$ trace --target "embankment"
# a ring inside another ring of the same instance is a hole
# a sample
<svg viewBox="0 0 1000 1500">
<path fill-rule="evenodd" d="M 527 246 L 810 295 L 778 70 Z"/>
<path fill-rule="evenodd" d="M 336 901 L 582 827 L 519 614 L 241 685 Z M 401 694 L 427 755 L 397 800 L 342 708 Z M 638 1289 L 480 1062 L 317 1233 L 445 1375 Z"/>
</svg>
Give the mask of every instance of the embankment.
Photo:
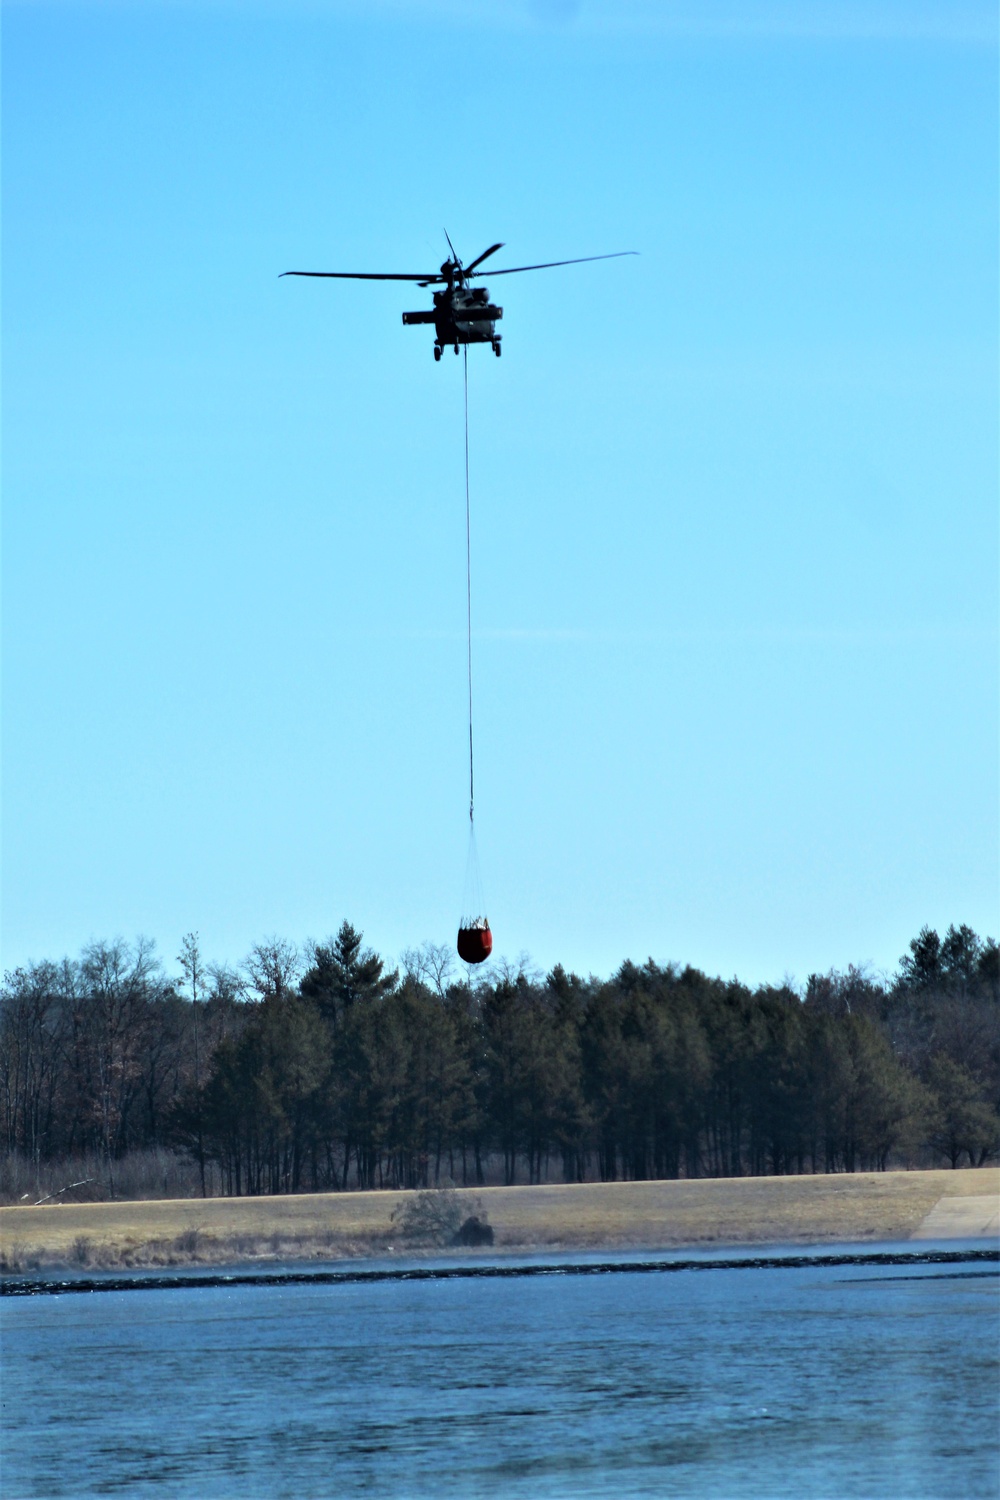
<svg viewBox="0 0 1000 1500">
<path fill-rule="evenodd" d="M 507 1187 L 459 1190 L 473 1213 L 477 1202 L 485 1208 L 496 1235 L 495 1252 L 657 1249 L 788 1244 L 879 1243 L 933 1234 L 937 1238 L 994 1233 L 1000 1195 L 1000 1168 L 963 1170 Z M 354 1257 L 410 1251 L 393 1224 L 391 1215 L 407 1195 L 395 1191 L 254 1198 L 190 1199 L 0 1208 L 0 1251 L 4 1268 L 11 1270 L 53 1265 L 121 1267 Z"/>
</svg>

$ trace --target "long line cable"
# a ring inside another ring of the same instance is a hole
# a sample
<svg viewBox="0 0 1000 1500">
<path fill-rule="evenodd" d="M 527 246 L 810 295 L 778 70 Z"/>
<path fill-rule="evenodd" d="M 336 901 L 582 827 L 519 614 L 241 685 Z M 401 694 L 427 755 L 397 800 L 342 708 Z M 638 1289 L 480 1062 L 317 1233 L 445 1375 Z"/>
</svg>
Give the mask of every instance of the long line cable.
<svg viewBox="0 0 1000 1500">
<path fill-rule="evenodd" d="M 465 488 L 466 510 L 467 574 L 467 626 L 468 674 L 469 758 L 470 794 L 469 808 L 470 828 L 474 819 L 474 767 L 473 744 L 473 683 L 472 660 L 472 600 L 471 577 L 471 522 L 469 464 L 468 372 L 468 345 L 463 345 L 465 444 Z"/>
</svg>

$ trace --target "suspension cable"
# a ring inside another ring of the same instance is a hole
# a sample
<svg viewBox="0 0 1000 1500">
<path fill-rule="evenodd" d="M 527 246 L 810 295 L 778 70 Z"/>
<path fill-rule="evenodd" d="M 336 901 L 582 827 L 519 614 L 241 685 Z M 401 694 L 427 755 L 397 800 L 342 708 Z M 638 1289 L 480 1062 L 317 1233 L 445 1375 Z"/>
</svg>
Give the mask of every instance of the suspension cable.
<svg viewBox="0 0 1000 1500">
<path fill-rule="evenodd" d="M 473 823 L 474 812 L 473 708 L 472 639 L 471 543 L 471 523 L 469 467 L 468 374 L 468 345 L 463 345 L 464 397 L 465 423 L 465 488 L 466 510 L 467 576 L 467 628 L 468 676 L 469 759 L 470 793 L 469 809 L 470 827 Z"/>
</svg>

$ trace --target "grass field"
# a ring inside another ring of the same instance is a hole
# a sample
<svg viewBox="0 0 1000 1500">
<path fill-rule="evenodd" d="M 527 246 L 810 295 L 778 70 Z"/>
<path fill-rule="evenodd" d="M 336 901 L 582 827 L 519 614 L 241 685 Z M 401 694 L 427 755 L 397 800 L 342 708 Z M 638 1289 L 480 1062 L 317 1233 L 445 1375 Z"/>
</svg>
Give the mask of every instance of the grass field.
<svg viewBox="0 0 1000 1500">
<path fill-rule="evenodd" d="M 593 1250 L 906 1240 L 918 1232 L 925 1217 L 944 1200 L 1000 1196 L 1000 1168 L 981 1169 L 495 1188 L 458 1190 L 470 1214 L 479 1205 L 486 1209 L 500 1252 L 533 1249 Z M 254 1198 L 190 1199 L 0 1208 L 0 1253 L 4 1270 L 50 1265 L 127 1266 L 214 1263 L 267 1259 L 324 1259 L 408 1251 L 390 1216 L 408 1195 L 391 1191 Z"/>
</svg>

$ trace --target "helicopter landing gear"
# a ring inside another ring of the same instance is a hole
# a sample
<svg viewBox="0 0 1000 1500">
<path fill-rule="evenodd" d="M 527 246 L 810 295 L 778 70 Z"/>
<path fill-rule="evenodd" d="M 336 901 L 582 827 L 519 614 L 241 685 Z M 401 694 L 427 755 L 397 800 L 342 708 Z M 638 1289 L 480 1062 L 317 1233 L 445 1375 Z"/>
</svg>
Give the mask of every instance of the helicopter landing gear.
<svg viewBox="0 0 1000 1500">
<path fill-rule="evenodd" d="M 434 359 L 436 362 L 440 361 L 442 354 L 442 348 L 439 344 L 435 344 L 433 351 Z"/>
<path fill-rule="evenodd" d="M 456 356 L 459 354 L 459 349 L 460 347 L 458 343 L 454 343 L 454 352 Z"/>
<path fill-rule="evenodd" d="M 500 339 L 493 340 L 492 346 L 495 356 L 499 358 L 501 355 L 501 348 Z"/>
</svg>

